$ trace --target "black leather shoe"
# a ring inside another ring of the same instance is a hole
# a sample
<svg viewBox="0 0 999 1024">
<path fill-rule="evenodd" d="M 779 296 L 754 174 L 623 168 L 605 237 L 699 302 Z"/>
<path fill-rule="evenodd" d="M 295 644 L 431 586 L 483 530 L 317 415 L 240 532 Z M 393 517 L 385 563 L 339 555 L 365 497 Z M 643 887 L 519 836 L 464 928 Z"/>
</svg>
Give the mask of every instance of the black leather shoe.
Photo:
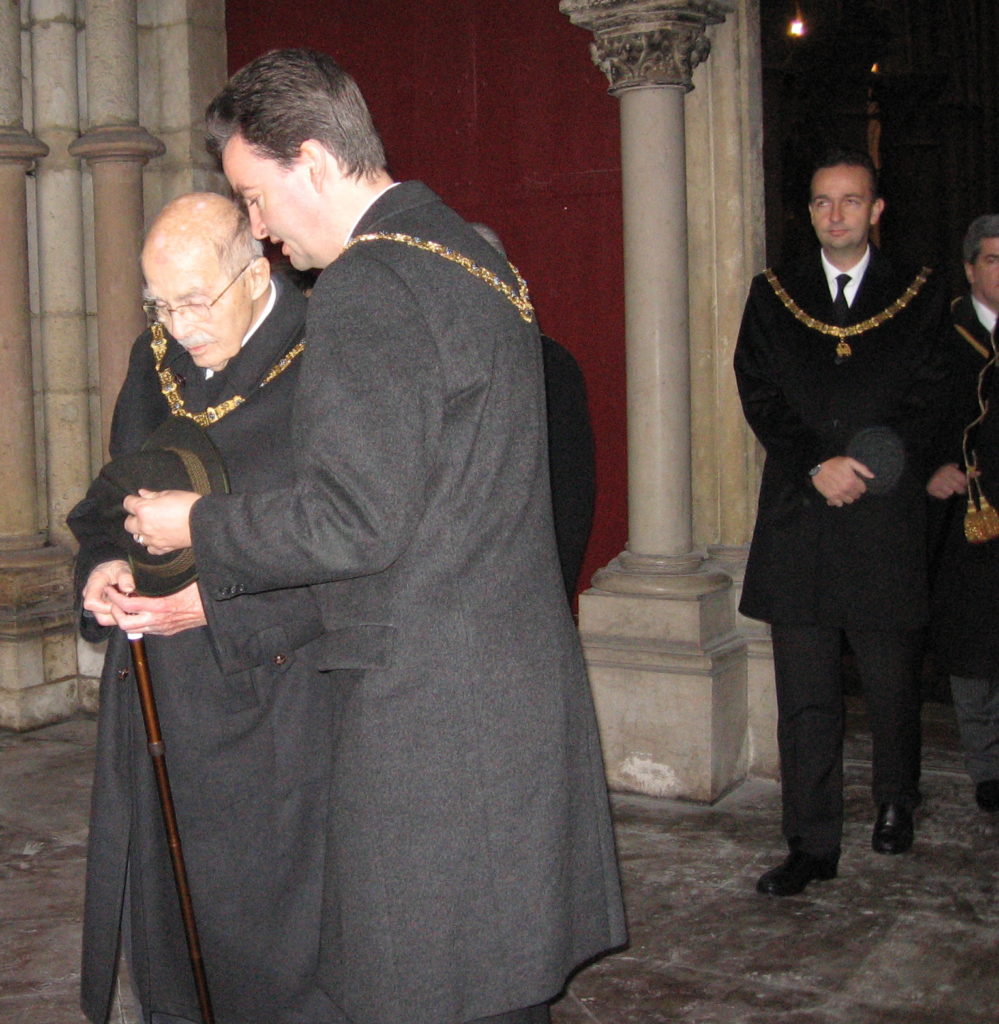
<svg viewBox="0 0 999 1024">
<path fill-rule="evenodd" d="M 817 857 L 799 850 L 791 852 L 784 862 L 762 875 L 757 883 L 756 888 L 759 893 L 776 896 L 788 896 L 800 893 L 812 880 L 827 880 L 835 878 L 837 874 L 838 857 Z"/>
<path fill-rule="evenodd" d="M 872 835 L 872 847 L 874 851 L 885 854 L 900 854 L 909 850 L 913 842 L 914 832 L 912 811 L 896 803 L 882 803 L 879 808 Z"/>
<path fill-rule="evenodd" d="M 991 779 L 977 783 L 975 795 L 978 806 L 983 810 L 992 813 L 999 811 L 999 779 Z"/>
</svg>

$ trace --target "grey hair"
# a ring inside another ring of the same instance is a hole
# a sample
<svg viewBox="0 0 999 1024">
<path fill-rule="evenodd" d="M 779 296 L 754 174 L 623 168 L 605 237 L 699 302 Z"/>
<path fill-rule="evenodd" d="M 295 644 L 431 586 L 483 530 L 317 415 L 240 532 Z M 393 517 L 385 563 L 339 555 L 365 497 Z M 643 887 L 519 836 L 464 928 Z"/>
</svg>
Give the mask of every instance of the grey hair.
<svg viewBox="0 0 999 1024">
<path fill-rule="evenodd" d="M 999 237 L 999 214 L 988 214 L 977 217 L 970 225 L 964 237 L 962 252 L 964 262 L 969 264 L 974 263 L 980 253 L 982 240 Z"/>
<path fill-rule="evenodd" d="M 253 259 L 264 255 L 263 241 L 254 237 L 247 213 L 241 205 L 233 203 L 237 216 L 230 232 L 212 240 L 221 266 L 232 273 L 236 273 Z"/>
</svg>

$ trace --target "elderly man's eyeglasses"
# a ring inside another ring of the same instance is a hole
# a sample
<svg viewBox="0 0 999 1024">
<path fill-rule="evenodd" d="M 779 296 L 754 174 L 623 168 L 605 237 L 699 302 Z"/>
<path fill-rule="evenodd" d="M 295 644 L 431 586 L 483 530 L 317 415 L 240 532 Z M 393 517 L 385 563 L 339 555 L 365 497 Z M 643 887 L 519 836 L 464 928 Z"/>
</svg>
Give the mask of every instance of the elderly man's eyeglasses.
<svg viewBox="0 0 999 1024">
<path fill-rule="evenodd" d="M 142 306 L 149 324 L 162 323 L 166 319 L 172 319 L 178 316 L 182 316 L 189 321 L 204 322 L 211 318 L 213 308 L 253 263 L 259 257 L 253 257 L 235 276 L 210 303 L 185 303 L 173 308 L 164 303 L 151 300 L 145 301 Z"/>
</svg>

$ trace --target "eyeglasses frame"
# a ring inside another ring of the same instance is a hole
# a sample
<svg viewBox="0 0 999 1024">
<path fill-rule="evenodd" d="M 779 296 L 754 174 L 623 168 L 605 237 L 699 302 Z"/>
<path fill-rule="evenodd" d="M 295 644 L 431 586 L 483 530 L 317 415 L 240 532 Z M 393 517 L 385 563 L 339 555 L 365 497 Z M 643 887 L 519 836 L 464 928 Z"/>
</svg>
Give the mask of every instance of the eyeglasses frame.
<svg viewBox="0 0 999 1024">
<path fill-rule="evenodd" d="M 248 262 L 210 303 L 185 303 L 175 307 L 170 307 L 165 304 L 161 305 L 152 300 L 143 301 L 142 307 L 150 324 L 155 323 L 162 323 L 162 316 L 169 317 L 171 323 L 178 312 L 185 316 L 191 315 L 181 311 L 195 307 L 204 307 L 207 312 L 206 315 L 194 317 L 195 322 L 204 322 L 211 318 L 211 311 L 240 278 L 253 264 L 257 259 L 263 257 L 255 256 Z"/>
</svg>

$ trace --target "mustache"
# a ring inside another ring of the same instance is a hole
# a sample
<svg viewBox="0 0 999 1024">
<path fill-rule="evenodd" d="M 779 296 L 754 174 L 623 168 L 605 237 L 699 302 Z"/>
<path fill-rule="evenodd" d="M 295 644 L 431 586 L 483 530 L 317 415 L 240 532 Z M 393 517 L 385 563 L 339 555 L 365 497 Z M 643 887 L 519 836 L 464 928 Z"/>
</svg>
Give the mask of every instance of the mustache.
<svg viewBox="0 0 999 1024">
<path fill-rule="evenodd" d="M 216 339 L 204 332 L 199 332 L 186 336 L 183 340 L 176 339 L 180 345 L 186 349 L 213 343 Z"/>
</svg>

